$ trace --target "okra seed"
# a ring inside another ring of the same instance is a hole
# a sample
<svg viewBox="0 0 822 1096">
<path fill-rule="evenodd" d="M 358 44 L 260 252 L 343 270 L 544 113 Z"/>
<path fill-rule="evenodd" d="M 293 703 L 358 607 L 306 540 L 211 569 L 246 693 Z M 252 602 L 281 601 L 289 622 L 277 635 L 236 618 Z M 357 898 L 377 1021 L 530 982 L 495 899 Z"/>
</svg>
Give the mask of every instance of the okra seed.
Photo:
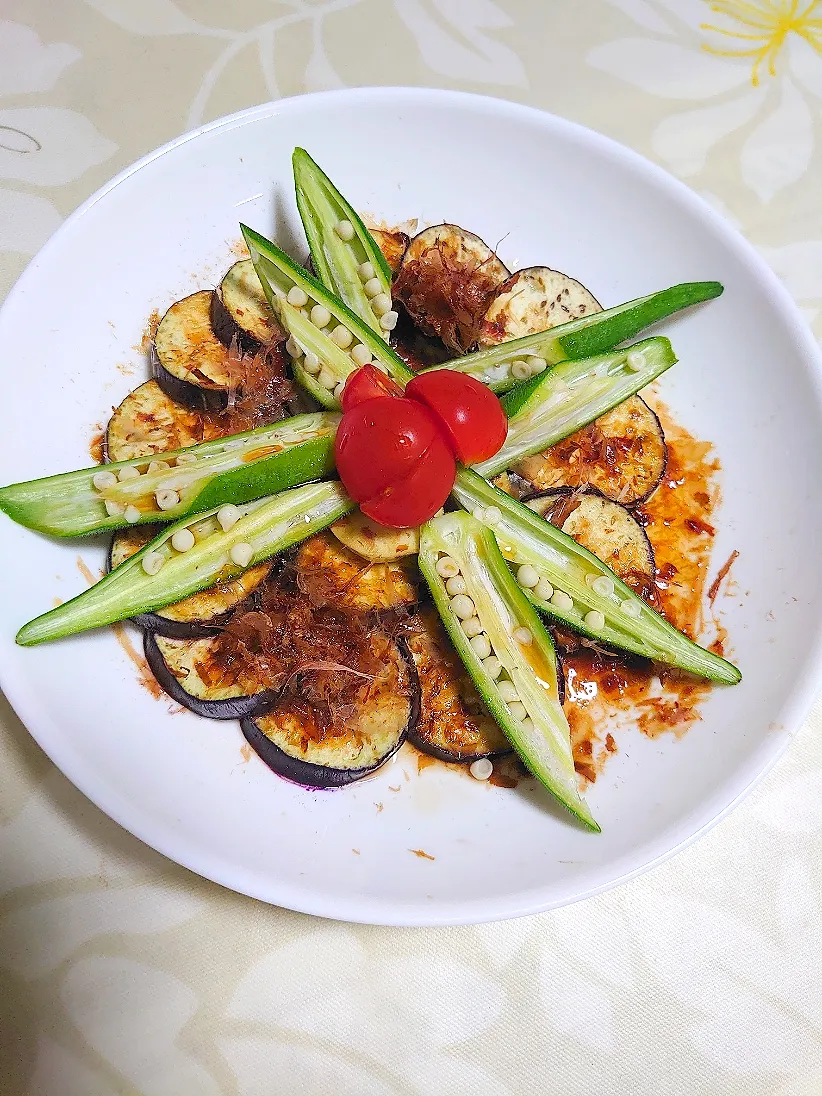
<svg viewBox="0 0 822 1096">
<path fill-rule="evenodd" d="M 527 717 L 527 710 L 523 704 L 519 701 L 513 701 L 508 706 L 510 714 L 513 718 L 521 721 Z"/>
<path fill-rule="evenodd" d="M 354 227 L 350 221 L 346 220 L 341 220 L 334 226 L 334 230 L 340 239 L 346 242 L 350 241 L 353 237 L 355 233 Z"/>
<path fill-rule="evenodd" d="M 124 519 L 130 524 L 133 524 L 138 522 L 140 518 L 140 511 L 134 505 L 127 505 L 123 514 Z"/>
<path fill-rule="evenodd" d="M 380 326 L 383 331 L 392 331 L 396 327 L 399 316 L 397 311 L 389 310 L 382 315 L 380 319 Z"/>
<path fill-rule="evenodd" d="M 517 574 L 517 580 L 520 586 L 526 589 L 531 589 L 537 586 L 539 581 L 539 575 L 535 568 L 529 564 L 525 564 L 519 567 Z"/>
<path fill-rule="evenodd" d="M 554 591 L 553 587 L 546 577 L 541 577 L 534 590 L 535 594 L 541 601 L 550 601 L 553 595 Z"/>
<path fill-rule="evenodd" d="M 446 579 L 453 577 L 459 574 L 459 567 L 455 560 L 445 554 L 439 558 L 436 564 L 436 568 L 437 574 Z"/>
<path fill-rule="evenodd" d="M 295 359 L 301 357 L 303 352 L 299 344 L 292 335 L 289 337 L 286 343 L 286 350 L 290 357 L 295 358 Z"/>
<path fill-rule="evenodd" d="M 336 386 L 337 382 L 337 378 L 329 368 L 324 366 L 321 370 L 318 376 L 318 382 L 322 388 L 323 387 L 329 390 L 333 390 Z"/>
<path fill-rule="evenodd" d="M 139 478 L 140 474 L 138 468 L 131 466 L 126 466 L 118 471 L 118 481 L 123 482 Z"/>
<path fill-rule="evenodd" d="M 219 524 L 224 532 L 229 532 L 241 517 L 238 507 L 232 504 L 227 504 L 219 509 L 216 516 Z"/>
<path fill-rule="evenodd" d="M 628 354 L 626 360 L 626 364 L 629 370 L 633 372 L 638 372 L 643 369 L 646 363 L 644 353 L 635 351 Z"/>
<path fill-rule="evenodd" d="M 93 486 L 99 491 L 104 490 L 113 486 L 117 483 L 117 477 L 113 472 L 106 470 L 95 473 L 92 479 Z"/>
<path fill-rule="evenodd" d="M 302 366 L 305 371 L 310 375 L 315 375 L 320 372 L 321 365 L 317 355 L 310 351 L 306 353 Z"/>
<path fill-rule="evenodd" d="M 336 386 L 334 390 L 334 395 L 336 399 L 341 400 L 342 395 L 345 387 L 345 381 L 340 381 Z"/>
<path fill-rule="evenodd" d="M 520 721 L 522 729 L 527 733 L 531 733 L 534 729 L 534 723 L 528 716 Z"/>
<path fill-rule="evenodd" d="M 154 472 L 167 470 L 171 467 L 168 462 L 161 460 L 150 461 L 147 469 L 148 473 L 154 473 Z"/>
<path fill-rule="evenodd" d="M 358 343 L 351 351 L 351 357 L 357 366 L 361 367 L 371 362 L 372 358 L 370 349 L 364 344 Z"/>
<path fill-rule="evenodd" d="M 547 368 L 547 363 L 545 359 L 537 356 L 529 356 L 526 360 L 531 375 L 535 375 L 541 373 Z"/>
<path fill-rule="evenodd" d="M 466 636 L 470 639 L 479 635 L 483 630 L 482 624 L 477 616 L 472 616 L 462 622 L 462 627 Z"/>
<path fill-rule="evenodd" d="M 149 551 L 142 557 L 142 567 L 146 574 L 153 576 L 157 574 L 163 566 L 165 559 L 162 553 L 154 551 Z"/>
<path fill-rule="evenodd" d="M 371 302 L 371 306 L 375 314 L 380 317 L 386 313 L 391 309 L 393 303 L 389 295 L 384 293 L 380 293 L 372 298 Z"/>
<path fill-rule="evenodd" d="M 175 490 L 162 490 L 155 493 L 155 498 L 157 505 L 160 510 L 169 510 L 177 506 L 180 502 L 180 496 Z"/>
<path fill-rule="evenodd" d="M 488 676 L 493 680 L 497 680 L 502 672 L 502 664 L 496 656 L 492 655 L 483 660 L 483 669 Z"/>
<path fill-rule="evenodd" d="M 521 381 L 526 379 L 531 376 L 530 368 L 525 360 L 516 360 L 512 362 L 511 370 L 512 376 L 517 380 Z"/>
<path fill-rule="evenodd" d="M 231 561 L 237 566 L 243 568 L 248 567 L 253 557 L 254 552 L 251 544 L 241 542 L 232 546 L 229 553 Z"/>
<path fill-rule="evenodd" d="M 469 640 L 471 646 L 474 652 L 480 660 L 487 659 L 491 654 L 491 646 L 487 636 L 482 632 Z"/>
<path fill-rule="evenodd" d="M 194 454 L 190 454 L 182 453 L 176 457 L 176 464 L 177 466 L 196 463 L 198 459 Z"/>
<path fill-rule="evenodd" d="M 331 315 L 328 309 L 319 304 L 312 307 L 310 315 L 311 321 L 316 327 L 321 329 L 326 327 L 330 321 Z"/>
<path fill-rule="evenodd" d="M 596 631 L 603 630 L 605 623 L 605 617 L 603 613 L 597 610 L 591 610 L 585 615 L 584 620 L 586 626 Z"/>
<path fill-rule="evenodd" d="M 465 594 L 459 594 L 451 600 L 451 608 L 455 615 L 461 620 L 468 620 L 474 615 L 475 609 L 474 603 L 470 597 Z"/>
<path fill-rule="evenodd" d="M 125 509 L 123 505 L 117 502 L 110 500 L 105 500 L 104 504 L 107 513 L 109 517 L 118 517 L 123 515 Z"/>
<path fill-rule="evenodd" d="M 591 586 L 594 592 L 603 597 L 611 597 L 614 592 L 614 584 L 612 580 L 606 576 L 599 576 L 592 582 Z"/>
<path fill-rule="evenodd" d="M 369 298 L 373 298 L 382 293 L 382 285 L 379 279 L 373 275 L 365 282 L 363 288 L 365 293 Z"/>
<path fill-rule="evenodd" d="M 288 292 L 286 299 L 289 304 L 298 308 L 302 308 L 307 304 L 309 299 L 307 294 L 301 287 L 294 285 Z"/>
<path fill-rule="evenodd" d="M 620 607 L 623 613 L 630 618 L 637 619 L 641 616 L 642 610 L 640 603 L 631 599 L 622 600 Z"/>
<path fill-rule="evenodd" d="M 469 767 L 469 771 L 472 777 L 479 781 L 487 781 L 493 773 L 493 764 L 489 758 L 480 758 L 472 762 Z"/>
<path fill-rule="evenodd" d="M 171 539 L 172 546 L 176 551 L 181 553 L 189 551 L 195 545 L 195 537 L 193 533 L 189 528 L 176 530 Z"/>
<path fill-rule="evenodd" d="M 477 521 L 484 522 L 485 516 L 485 508 L 479 507 L 473 510 L 472 515 Z"/>
<path fill-rule="evenodd" d="M 459 574 L 450 578 L 446 582 L 446 590 L 451 597 L 467 593 L 467 587 L 464 579 Z"/>
<path fill-rule="evenodd" d="M 513 638 L 518 644 L 526 646 L 532 642 L 532 634 L 528 628 L 524 627 L 517 627 L 513 633 Z"/>
<path fill-rule="evenodd" d="M 497 525 L 502 519 L 502 512 L 496 505 L 485 508 L 484 517 L 485 525 L 493 526 Z"/>
<path fill-rule="evenodd" d="M 555 590 L 550 600 L 555 607 L 561 611 L 570 612 L 573 608 L 573 599 L 565 592 L 561 590 Z"/>
<path fill-rule="evenodd" d="M 340 323 L 332 332 L 331 337 L 332 341 L 338 346 L 343 349 L 347 349 L 351 344 L 353 340 L 353 336 L 350 330 Z"/>
<path fill-rule="evenodd" d="M 517 690 L 513 683 L 509 680 L 505 680 L 499 683 L 498 688 L 499 693 L 503 701 L 507 704 L 518 701 L 519 695 Z"/>
<path fill-rule="evenodd" d="M 358 273 L 360 277 L 364 282 L 375 277 L 375 268 L 371 262 L 363 262 L 358 268 Z"/>
</svg>

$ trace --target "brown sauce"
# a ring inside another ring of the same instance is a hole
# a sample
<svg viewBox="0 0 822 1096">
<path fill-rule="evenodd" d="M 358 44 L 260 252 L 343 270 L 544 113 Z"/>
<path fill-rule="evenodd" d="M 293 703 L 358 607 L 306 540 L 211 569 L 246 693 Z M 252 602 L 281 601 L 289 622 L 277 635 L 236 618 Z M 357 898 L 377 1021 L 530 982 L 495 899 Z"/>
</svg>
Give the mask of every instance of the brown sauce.
<svg viewBox="0 0 822 1096">
<path fill-rule="evenodd" d="M 95 431 L 90 440 L 89 447 L 89 452 L 92 459 L 95 464 L 102 464 L 105 459 L 105 432 L 98 423 L 94 428 Z"/>
</svg>

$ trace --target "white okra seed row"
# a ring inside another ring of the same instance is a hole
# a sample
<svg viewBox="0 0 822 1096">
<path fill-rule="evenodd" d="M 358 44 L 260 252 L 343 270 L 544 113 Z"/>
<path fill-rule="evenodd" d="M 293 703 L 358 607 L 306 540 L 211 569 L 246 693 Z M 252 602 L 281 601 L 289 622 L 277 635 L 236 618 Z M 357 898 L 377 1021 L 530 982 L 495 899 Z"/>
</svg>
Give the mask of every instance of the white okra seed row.
<svg viewBox="0 0 822 1096">
<path fill-rule="evenodd" d="M 127 466 L 119 470 L 117 477 L 120 482 L 126 482 L 140 477 L 140 473 L 138 468 L 133 466 Z"/>
<path fill-rule="evenodd" d="M 455 615 L 461 620 L 467 620 L 473 617 L 475 612 L 475 605 L 471 598 L 465 594 L 460 594 L 451 599 L 451 608 Z"/>
<path fill-rule="evenodd" d="M 372 356 L 369 348 L 365 344 L 359 343 L 351 349 L 351 358 L 357 366 L 361 367 L 371 362 Z"/>
<path fill-rule="evenodd" d="M 509 680 L 503 680 L 498 685 L 498 690 L 503 701 L 507 704 L 519 700 L 519 695 L 517 690 L 513 683 Z"/>
<path fill-rule="evenodd" d="M 345 219 L 338 222 L 334 227 L 334 231 L 341 240 L 347 242 L 353 239 L 355 232 L 353 224 L 349 220 Z"/>
<path fill-rule="evenodd" d="M 367 261 L 361 264 L 358 268 L 358 273 L 361 279 L 365 282 L 375 277 L 375 269 L 372 263 Z"/>
<path fill-rule="evenodd" d="M 156 575 L 162 567 L 165 561 L 163 554 L 156 551 L 149 551 L 142 557 L 142 567 L 146 574 L 152 576 Z"/>
<path fill-rule="evenodd" d="M 439 576 L 446 579 L 459 575 L 459 567 L 455 560 L 449 556 L 444 555 L 439 557 L 435 568 Z"/>
<path fill-rule="evenodd" d="M 498 658 L 492 654 L 484 659 L 482 663 L 483 669 L 490 678 L 495 681 L 499 678 L 502 672 L 502 665 Z"/>
<path fill-rule="evenodd" d="M 455 575 L 447 580 L 445 584 L 447 593 L 452 597 L 461 594 L 467 593 L 467 587 L 464 578 L 460 575 Z"/>
<path fill-rule="evenodd" d="M 509 712 L 512 717 L 518 720 L 524 720 L 527 716 L 527 710 L 523 704 L 519 701 L 513 701 L 508 704 Z"/>
<path fill-rule="evenodd" d="M 93 486 L 99 491 L 112 487 L 117 483 L 117 476 L 111 471 L 107 470 L 103 470 L 96 473 L 92 479 Z"/>
<path fill-rule="evenodd" d="M 331 320 L 331 314 L 328 309 L 321 305 L 317 304 L 312 307 L 310 315 L 311 322 L 319 329 L 325 328 Z"/>
<path fill-rule="evenodd" d="M 353 335 L 350 330 L 340 323 L 334 329 L 331 334 L 331 338 L 334 343 L 342 349 L 347 349 L 351 344 L 353 340 Z"/>
<path fill-rule="evenodd" d="M 388 310 L 380 317 L 380 328 L 385 331 L 390 331 L 394 330 L 398 322 L 399 315 L 397 311 L 392 310 Z"/>
<path fill-rule="evenodd" d="M 321 364 L 317 355 L 310 351 L 306 353 L 302 366 L 305 371 L 310 375 L 315 375 L 319 373 L 321 368 Z"/>
<path fill-rule="evenodd" d="M 110 517 L 118 517 L 124 514 L 125 507 L 121 504 L 112 500 L 105 500 L 104 503 L 107 514 Z"/>
<path fill-rule="evenodd" d="M 531 589 L 537 586 L 539 581 L 539 575 L 535 568 L 529 564 L 523 564 L 518 568 L 517 575 L 517 580 L 520 586 L 526 589 Z"/>
<path fill-rule="evenodd" d="M 248 567 L 253 557 L 253 548 L 251 544 L 244 542 L 240 542 L 232 546 L 229 553 L 232 563 L 239 567 Z"/>
<path fill-rule="evenodd" d="M 372 274 L 371 278 L 365 282 L 363 288 L 365 293 L 369 298 L 373 298 L 382 292 L 382 285 L 379 279 Z"/>
<path fill-rule="evenodd" d="M 124 519 L 130 524 L 136 524 L 140 519 L 140 511 L 133 505 L 127 505 L 123 513 Z"/>
<path fill-rule="evenodd" d="M 180 504 L 180 497 L 176 490 L 164 489 L 155 492 L 155 500 L 160 510 L 169 510 Z"/>
<path fill-rule="evenodd" d="M 595 610 L 591 610 L 584 616 L 584 623 L 593 630 L 598 631 L 603 629 L 605 625 L 605 616 L 601 611 Z"/>
<path fill-rule="evenodd" d="M 175 551 L 182 553 L 189 551 L 195 545 L 195 537 L 192 531 L 187 528 L 177 530 L 172 536 L 171 543 Z"/>
<path fill-rule="evenodd" d="M 476 616 L 472 616 L 462 622 L 462 627 L 465 634 L 469 639 L 479 635 L 483 631 L 483 627 L 478 617 Z"/>
<path fill-rule="evenodd" d="M 550 601 L 554 593 L 554 589 L 548 579 L 542 576 L 534 589 L 535 596 L 544 601 Z"/>
<path fill-rule="evenodd" d="M 307 293 L 301 287 L 294 285 L 288 292 L 286 299 L 289 304 L 298 308 L 302 308 L 306 306 L 309 299 Z"/>
<path fill-rule="evenodd" d="M 386 313 L 390 311 L 393 303 L 389 295 L 384 293 L 380 293 L 371 299 L 371 305 L 374 312 L 377 317 L 381 317 Z"/>
<path fill-rule="evenodd" d="M 224 532 L 230 531 L 240 518 L 241 514 L 237 506 L 231 504 L 227 504 L 218 510 L 216 517 L 219 524 Z"/>
<path fill-rule="evenodd" d="M 323 366 L 318 375 L 317 379 L 320 386 L 329 390 L 333 390 L 336 387 L 337 379 L 333 372 L 326 366 Z"/>
<path fill-rule="evenodd" d="M 470 645 L 478 658 L 482 661 L 490 657 L 492 652 L 491 645 L 486 633 L 482 632 L 469 640 Z"/>
</svg>

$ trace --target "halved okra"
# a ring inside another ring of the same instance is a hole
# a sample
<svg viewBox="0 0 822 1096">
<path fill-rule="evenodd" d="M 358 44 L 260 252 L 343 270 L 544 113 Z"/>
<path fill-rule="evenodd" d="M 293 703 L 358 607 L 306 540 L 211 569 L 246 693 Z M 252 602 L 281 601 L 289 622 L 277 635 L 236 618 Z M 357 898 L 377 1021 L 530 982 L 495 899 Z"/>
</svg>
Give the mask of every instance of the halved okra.
<svg viewBox="0 0 822 1096">
<path fill-rule="evenodd" d="M 383 294 L 391 299 L 392 274 L 383 254 L 356 211 L 307 152 L 301 148 L 295 148 L 292 159 L 297 205 L 308 241 L 314 268 L 323 284 L 333 291 L 362 321 L 386 341 L 391 330 L 381 324 L 381 316 L 375 312 L 371 302 Z"/>
<path fill-rule="evenodd" d="M 491 458 L 474 467 L 481 475 L 489 478 L 514 465 L 522 458 L 547 448 L 598 418 L 653 381 L 677 361 L 668 338 L 653 337 L 616 351 L 584 359 L 563 361 L 554 368 L 519 385 L 500 400 L 508 418 L 508 435 L 502 448 Z"/>
<path fill-rule="evenodd" d="M 723 286 L 716 281 L 684 283 L 569 322 L 544 331 L 507 341 L 492 347 L 445 362 L 429 369 L 451 369 L 469 374 L 500 394 L 532 376 L 559 362 L 601 354 L 634 337 L 645 328 L 679 311 L 718 296 L 723 292 Z"/>
<path fill-rule="evenodd" d="M 419 564 L 450 637 L 484 701 L 529 770 L 583 824 L 596 832 L 600 830 L 579 790 L 571 751 L 570 730 L 559 698 L 556 655 L 552 641 L 521 587 L 515 582 L 499 550 L 493 532 L 468 514 L 454 512 L 428 522 L 421 530 Z"/>
<path fill-rule="evenodd" d="M 226 503 L 245 503 L 327 475 L 334 467 L 333 443 L 340 415 L 321 412 L 298 416 L 276 424 L 182 449 L 14 484 L 0 489 L 0 509 L 21 525 L 56 536 L 75 536 L 149 522 L 170 521 Z"/>
<path fill-rule="evenodd" d="M 228 504 L 164 528 L 157 537 L 83 593 L 26 624 L 17 635 L 18 644 L 30 646 L 157 610 L 233 577 L 314 534 L 356 507 L 337 481 L 307 485 L 241 505 Z"/>
<path fill-rule="evenodd" d="M 489 484 L 472 470 L 459 469 L 452 496 L 492 530 L 503 557 L 509 562 L 523 591 L 537 609 L 573 631 L 610 648 L 630 652 L 719 683 L 736 685 L 741 679 L 741 672 L 729 662 L 691 641 L 640 598 L 592 553 L 527 507 Z"/>
<path fill-rule="evenodd" d="M 246 226 L 240 225 L 258 276 L 271 306 L 289 336 L 286 347 L 292 359 L 294 377 L 326 408 L 339 408 L 342 389 L 349 374 L 371 360 L 403 386 L 413 376 L 399 357 L 379 334 L 355 314 L 348 305 L 284 253 L 277 245 Z M 381 324 L 396 322 L 389 295 L 379 294 L 370 299 L 370 306 Z"/>
</svg>

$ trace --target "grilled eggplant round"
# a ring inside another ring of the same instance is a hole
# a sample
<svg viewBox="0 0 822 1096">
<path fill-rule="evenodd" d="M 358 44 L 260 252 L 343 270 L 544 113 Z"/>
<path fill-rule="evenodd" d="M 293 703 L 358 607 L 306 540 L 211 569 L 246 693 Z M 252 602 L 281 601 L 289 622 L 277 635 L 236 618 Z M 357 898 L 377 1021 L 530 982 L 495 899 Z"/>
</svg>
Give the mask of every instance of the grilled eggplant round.
<svg viewBox="0 0 822 1096">
<path fill-rule="evenodd" d="M 562 273 L 547 267 L 535 266 L 518 271 L 499 286 L 489 304 L 478 335 L 478 346 L 485 348 L 509 340 L 540 332 L 575 319 L 602 311 L 600 304 L 582 284 Z"/>
<path fill-rule="evenodd" d="M 359 510 L 355 510 L 332 524 L 331 531 L 341 543 L 353 552 L 367 560 L 379 563 L 392 562 L 404 557 L 417 554 L 419 550 L 419 528 L 395 529 L 382 526 L 370 519 Z"/>
<path fill-rule="evenodd" d="M 258 682 L 245 680 L 241 666 L 235 663 L 230 671 L 214 658 L 216 647 L 220 641 L 218 636 L 193 639 L 177 639 L 146 632 L 144 639 L 145 657 L 158 683 L 171 698 L 196 714 L 207 718 L 223 720 L 243 718 L 268 710 L 277 699 L 277 692 L 266 688 Z"/>
<path fill-rule="evenodd" d="M 111 462 L 125 461 L 144 456 L 149 456 L 194 445 L 206 439 L 204 420 L 198 412 L 182 406 L 169 397 L 154 379 L 142 384 L 128 395 L 114 411 L 107 427 L 105 445 L 106 459 Z"/>
<path fill-rule="evenodd" d="M 657 416 L 639 396 L 634 395 L 592 423 L 561 441 L 545 451 L 523 459 L 512 468 L 514 472 L 532 485 L 535 491 L 540 493 L 560 487 L 590 487 L 614 501 L 630 506 L 647 500 L 661 481 L 666 468 L 667 452 L 663 430 Z"/>
<path fill-rule="evenodd" d="M 155 612 L 140 614 L 131 621 L 143 629 L 171 638 L 186 639 L 200 638 L 217 634 L 220 625 L 231 612 L 250 598 L 268 577 L 274 565 L 270 560 L 249 568 L 234 578 L 197 593 Z M 138 527 L 120 530 L 113 536 L 108 557 L 108 569 L 111 570 L 135 554 L 158 534 L 160 526 L 143 525 Z"/>
<path fill-rule="evenodd" d="M 308 539 L 299 548 L 296 558 L 297 583 L 313 604 L 360 613 L 392 611 L 415 604 L 418 598 L 418 587 L 406 567 L 396 562 L 371 563 L 349 549 L 328 532 L 322 532 Z"/>
<path fill-rule="evenodd" d="M 211 309 L 211 321 L 214 333 L 226 347 L 236 338 L 244 351 L 254 353 L 260 348 L 282 337 L 282 332 L 269 305 L 251 259 L 238 261 L 229 270 L 223 279 L 218 292 L 214 293 Z"/>
<path fill-rule="evenodd" d="M 273 771 L 294 782 L 310 788 L 328 788 L 344 786 L 371 774 L 387 762 L 399 749 L 408 734 L 416 727 L 420 709 L 419 684 L 413 660 L 402 642 L 388 641 L 383 671 L 363 688 L 356 712 L 340 729 L 319 726 L 316 714 L 310 706 L 293 697 L 283 697 L 264 714 L 242 719 L 242 730 L 249 744 Z"/>
<path fill-rule="evenodd" d="M 383 255 L 393 275 L 397 274 L 410 240 L 408 234 L 403 231 L 371 228 L 370 233 Z"/>
<path fill-rule="evenodd" d="M 527 505 L 571 537 L 603 562 L 620 578 L 641 595 L 651 589 L 655 575 L 655 560 L 652 546 L 643 527 L 626 507 L 592 491 L 579 492 L 568 489 L 560 489 L 529 500 Z"/>
<path fill-rule="evenodd" d="M 437 615 L 431 611 L 419 617 L 408 637 L 407 643 L 416 666 L 420 684 L 420 716 L 415 728 L 408 734 L 409 741 L 419 750 L 446 762 L 467 764 L 484 757 L 496 757 L 512 752 L 511 745 L 487 709 L 452 645 Z"/>
<path fill-rule="evenodd" d="M 226 406 L 229 392 L 236 384 L 232 374 L 232 360 L 230 351 L 214 334 L 211 319 L 213 291 L 207 290 L 195 293 L 173 304 L 164 315 L 157 329 L 154 342 L 155 358 L 153 364 L 156 381 L 169 397 L 185 406 L 200 410 L 221 410 Z"/>
</svg>

